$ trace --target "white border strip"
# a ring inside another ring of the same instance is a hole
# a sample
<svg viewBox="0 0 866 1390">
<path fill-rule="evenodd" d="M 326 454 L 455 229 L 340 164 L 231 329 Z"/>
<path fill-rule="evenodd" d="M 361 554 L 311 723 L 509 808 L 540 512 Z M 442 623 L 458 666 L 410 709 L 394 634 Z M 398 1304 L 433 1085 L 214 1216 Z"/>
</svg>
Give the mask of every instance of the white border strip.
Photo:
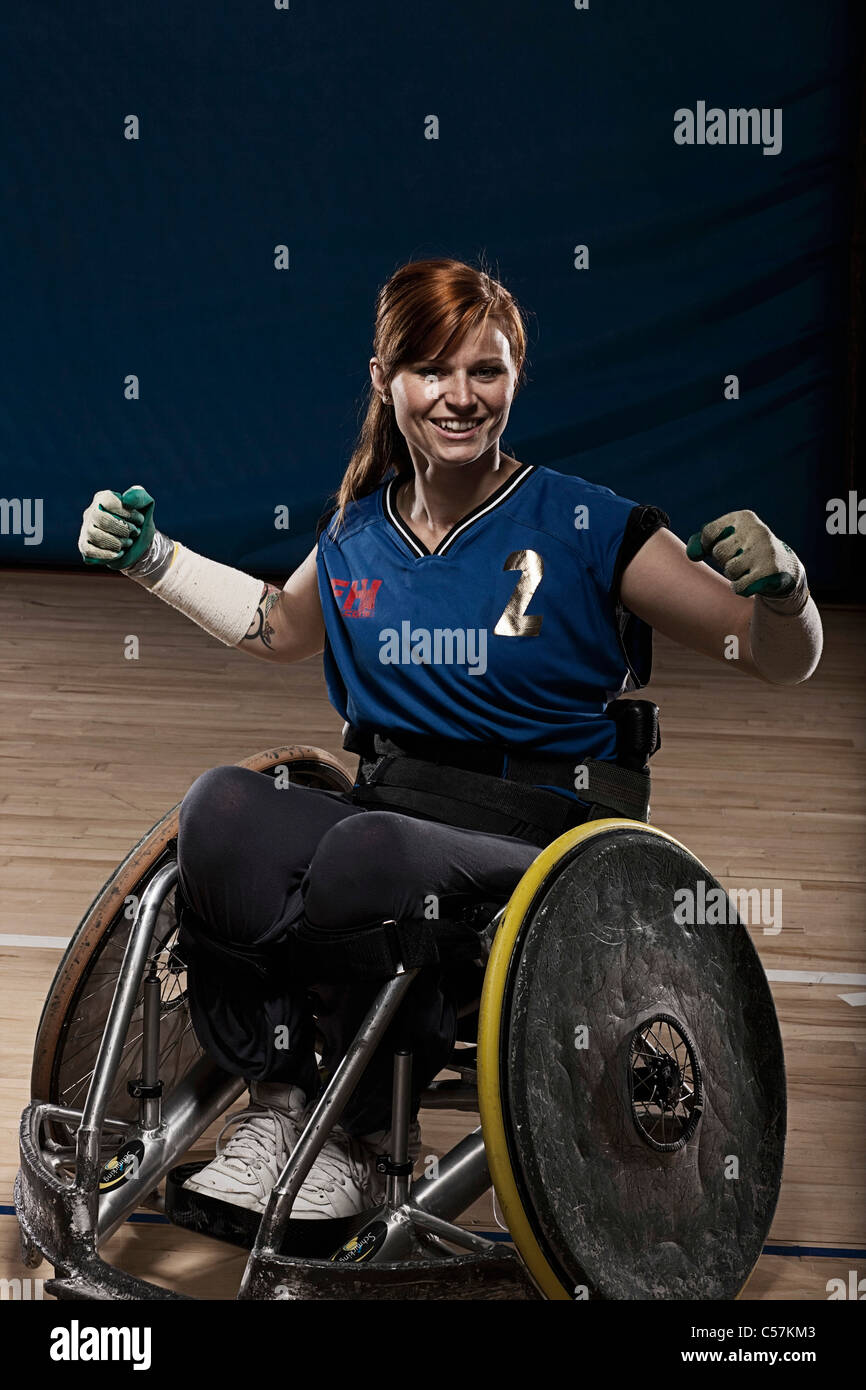
<svg viewBox="0 0 866 1390">
<path fill-rule="evenodd" d="M 787 970 L 770 970 L 766 972 L 769 981 L 779 983 L 814 984 L 836 986 L 866 986 L 866 974 Z M 65 950 L 71 938 L 22 934 L 0 934 L 0 950 L 7 948 L 25 948 Z M 866 1006 L 866 992 L 862 993 L 842 994 L 836 996 L 852 1007 Z"/>
<path fill-rule="evenodd" d="M 417 557 L 422 557 L 428 553 L 419 543 L 417 539 L 404 523 L 396 507 L 396 501 L 392 497 L 397 480 L 396 476 L 390 480 L 385 492 L 385 504 L 388 516 Z"/>
<path fill-rule="evenodd" d="M 855 986 L 866 987 L 866 973 L 836 973 L 821 971 L 789 970 L 767 970 L 766 975 L 771 982 L 786 983 L 820 984 L 834 986 Z M 22 934 L 0 934 L 0 948 L 11 947 L 66 949 L 71 938 L 48 935 Z"/>
<path fill-rule="evenodd" d="M 426 551 L 403 521 L 396 507 L 396 485 L 398 480 L 396 476 L 389 481 L 384 494 L 384 504 L 387 514 L 407 543 L 414 551 L 417 557 L 423 558 L 427 555 L 444 555 L 450 547 L 466 529 L 503 503 L 529 474 L 534 471 L 536 466 L 526 462 L 515 473 L 499 493 L 498 488 L 485 505 L 481 504 L 480 509 L 472 512 L 452 529 L 439 545 L 431 552 Z"/>
<path fill-rule="evenodd" d="M 0 949 L 7 947 L 20 947 L 64 949 L 69 945 L 71 938 L 43 935 L 0 934 Z"/>
<path fill-rule="evenodd" d="M 766 974 L 769 981 L 798 983 L 858 986 L 866 986 L 866 974 L 844 973 L 831 973 L 818 971 L 768 970 Z"/>
<path fill-rule="evenodd" d="M 528 475 L 536 465 L 526 464 L 515 473 L 501 493 L 493 497 L 478 511 L 471 514 L 455 527 L 451 533 L 434 553 L 444 555 L 450 547 L 466 529 L 491 511 L 502 504 Z"/>
</svg>

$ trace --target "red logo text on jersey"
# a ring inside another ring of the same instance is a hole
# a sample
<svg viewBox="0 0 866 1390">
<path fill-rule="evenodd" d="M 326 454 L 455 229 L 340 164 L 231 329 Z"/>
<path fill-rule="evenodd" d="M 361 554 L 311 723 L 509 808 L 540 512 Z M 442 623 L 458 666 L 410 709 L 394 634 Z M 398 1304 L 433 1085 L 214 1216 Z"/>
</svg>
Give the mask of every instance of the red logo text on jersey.
<svg viewBox="0 0 866 1390">
<path fill-rule="evenodd" d="M 340 611 L 344 616 L 354 618 L 365 618 L 373 615 L 377 593 L 382 583 L 381 579 L 369 580 L 365 578 L 360 580 L 349 580 L 331 579 L 331 586 Z"/>
</svg>

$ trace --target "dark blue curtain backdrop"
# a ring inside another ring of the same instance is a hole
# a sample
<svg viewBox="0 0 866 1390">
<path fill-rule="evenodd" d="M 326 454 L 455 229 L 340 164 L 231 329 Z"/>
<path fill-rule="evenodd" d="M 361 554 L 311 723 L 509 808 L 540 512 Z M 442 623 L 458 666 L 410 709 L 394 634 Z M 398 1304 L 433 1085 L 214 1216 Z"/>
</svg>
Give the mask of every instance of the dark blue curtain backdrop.
<svg viewBox="0 0 866 1390">
<path fill-rule="evenodd" d="M 286 575 L 312 546 L 315 520 L 347 464 L 367 382 L 375 290 L 403 260 L 445 254 L 471 260 L 482 252 L 532 315 L 529 384 L 516 403 L 504 441 L 513 453 L 666 508 L 681 538 L 726 510 L 750 506 L 804 558 L 816 594 L 851 598 L 855 540 L 826 534 L 826 501 L 853 486 L 845 440 L 850 251 L 857 122 L 859 20 L 833 0 L 730 0 L 723 5 L 594 0 L 582 11 L 569 0 L 294 0 L 282 11 L 271 0 L 23 1 L 1 18 L 3 197 L 2 244 L 4 358 L 0 407 L 0 498 L 44 499 L 42 544 L 0 535 L 0 563 L 76 565 L 80 514 L 96 489 L 143 483 L 157 498 L 156 524 L 195 549 L 260 574 Z M 761 146 L 675 144 L 674 111 L 698 106 L 782 108 L 782 151 L 765 155 Z M 290 507 L 290 531 L 274 530 L 274 507 Z M 123 398 L 127 373 L 140 377 L 140 400 Z M 289 246 L 290 269 L 274 269 L 274 247 Z M 724 378 L 739 377 L 740 400 L 724 399 Z M 573 268 L 576 245 L 589 246 L 589 269 Z M 140 139 L 123 138 L 127 115 L 140 118 Z M 439 140 L 425 139 L 427 116 L 439 117 Z"/>
</svg>

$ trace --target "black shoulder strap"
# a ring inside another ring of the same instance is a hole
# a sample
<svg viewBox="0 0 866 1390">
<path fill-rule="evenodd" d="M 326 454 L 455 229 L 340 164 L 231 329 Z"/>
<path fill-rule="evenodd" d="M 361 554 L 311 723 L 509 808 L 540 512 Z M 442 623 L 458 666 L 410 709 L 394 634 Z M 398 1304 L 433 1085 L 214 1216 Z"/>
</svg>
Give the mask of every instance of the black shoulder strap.
<svg viewBox="0 0 866 1390">
<path fill-rule="evenodd" d="M 655 531 L 664 527 L 670 528 L 670 518 L 666 512 L 656 506 L 647 504 L 637 504 L 629 513 L 617 556 L 611 588 L 611 594 L 615 601 L 619 601 L 619 591 L 622 575 L 625 569 L 644 544 Z"/>
</svg>

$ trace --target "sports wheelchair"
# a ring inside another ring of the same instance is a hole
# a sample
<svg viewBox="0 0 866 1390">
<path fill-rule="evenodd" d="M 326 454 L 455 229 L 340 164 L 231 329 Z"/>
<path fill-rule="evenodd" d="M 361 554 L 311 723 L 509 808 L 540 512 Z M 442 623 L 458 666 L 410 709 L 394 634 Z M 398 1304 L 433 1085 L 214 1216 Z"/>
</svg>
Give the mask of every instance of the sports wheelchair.
<svg viewBox="0 0 866 1390">
<path fill-rule="evenodd" d="M 436 1080 L 423 1092 L 422 1107 L 473 1112 L 481 1121 L 438 1162 L 438 1171 L 413 1179 L 408 1147 L 411 1056 L 394 1056 L 391 1153 L 380 1160 L 387 1188 L 383 1205 L 347 1222 L 291 1220 L 293 1200 L 420 968 L 397 958 L 376 985 L 376 999 L 314 1108 L 261 1217 L 184 1190 L 189 1148 L 246 1088 L 205 1056 L 192 1031 L 179 946 L 175 806 L 137 844 L 92 903 L 62 959 L 38 1024 L 30 1103 L 22 1115 L 15 1196 L 24 1262 L 34 1267 L 45 1257 L 56 1271 L 44 1287 L 58 1298 L 147 1300 L 185 1297 L 107 1264 L 99 1249 L 138 1206 L 156 1207 L 178 1224 L 250 1248 L 239 1299 L 732 1299 L 742 1290 L 769 1230 L 781 1182 L 786 1114 L 783 1050 L 769 986 L 747 931 L 728 902 L 724 923 L 682 921 L 676 898 L 705 901 L 719 881 L 675 838 L 643 821 L 607 816 L 570 829 L 541 850 L 504 905 L 480 903 L 468 926 L 483 988 L 477 1010 L 452 1057 L 457 1080 Z M 308 786 L 347 792 L 354 781 L 337 758 L 318 748 L 291 745 L 262 752 L 241 765 Z M 492 1240 L 456 1222 L 492 1186 L 507 1225 L 509 1241 Z"/>
</svg>

